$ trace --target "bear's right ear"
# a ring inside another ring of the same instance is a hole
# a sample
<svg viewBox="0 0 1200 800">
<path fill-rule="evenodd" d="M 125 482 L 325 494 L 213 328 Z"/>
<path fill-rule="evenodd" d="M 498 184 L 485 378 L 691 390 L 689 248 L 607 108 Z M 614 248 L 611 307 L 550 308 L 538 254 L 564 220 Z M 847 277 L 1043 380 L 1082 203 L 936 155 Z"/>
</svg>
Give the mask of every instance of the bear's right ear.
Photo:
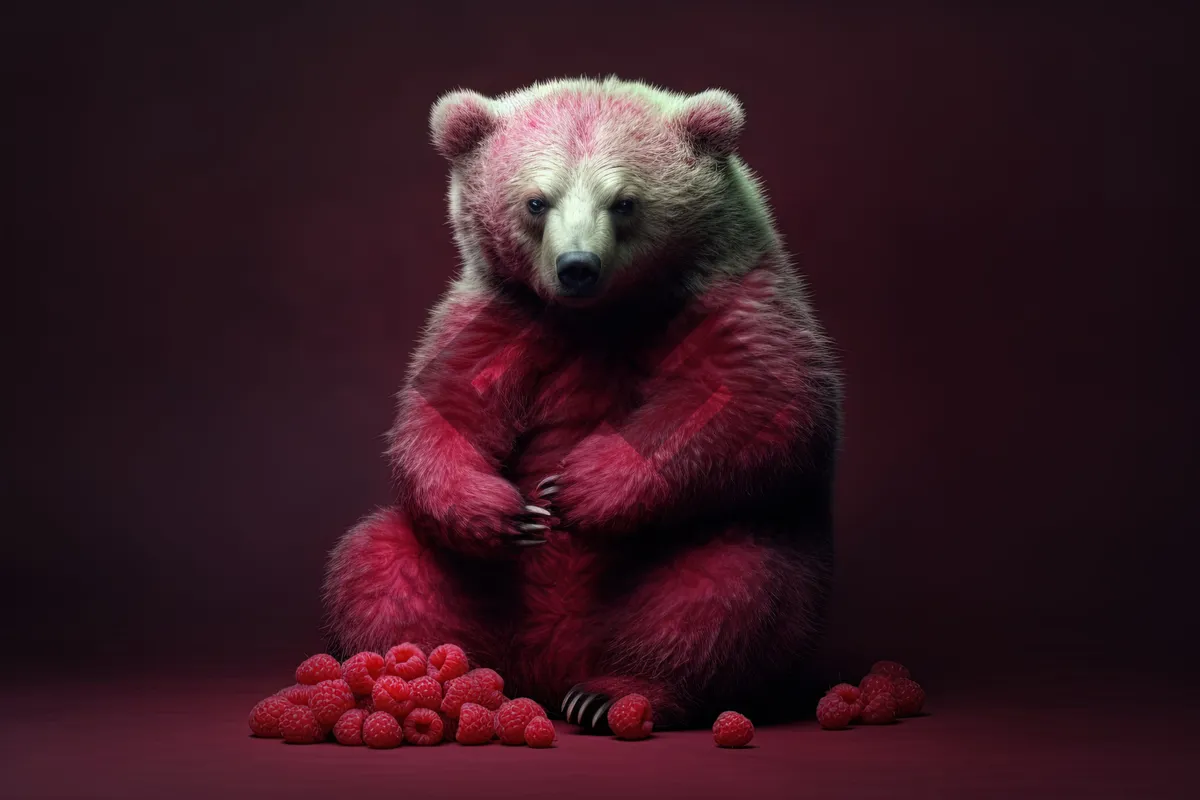
<svg viewBox="0 0 1200 800">
<path fill-rule="evenodd" d="M 466 90 L 457 90 L 448 93 L 439 98 L 433 106 L 430 117 L 430 129 L 434 146 L 447 159 L 454 160 L 472 151 L 497 127 L 499 119 L 491 100 L 477 92 Z"/>
</svg>

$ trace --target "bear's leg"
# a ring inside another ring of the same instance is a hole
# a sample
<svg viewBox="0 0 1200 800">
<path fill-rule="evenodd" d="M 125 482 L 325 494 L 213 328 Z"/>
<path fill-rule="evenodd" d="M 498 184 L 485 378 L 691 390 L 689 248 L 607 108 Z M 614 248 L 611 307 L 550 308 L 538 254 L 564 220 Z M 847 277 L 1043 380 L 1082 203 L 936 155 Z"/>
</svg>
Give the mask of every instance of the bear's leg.
<svg viewBox="0 0 1200 800">
<path fill-rule="evenodd" d="M 446 642 L 461 645 L 475 662 L 485 663 L 499 662 L 503 657 L 504 628 L 495 611 L 507 605 L 500 596 L 506 591 L 504 564 L 484 563 L 443 550 L 429 548 L 419 542 L 406 515 L 394 508 L 380 510 L 362 520 L 342 537 L 330 555 L 324 587 L 324 595 L 331 650 L 340 659 L 363 650 L 383 651 L 396 644 L 409 641 L 427 649 Z"/>
<path fill-rule="evenodd" d="M 598 732 L 607 731 L 606 712 L 612 702 L 632 692 L 647 696 L 653 708 L 656 729 L 710 723 L 722 706 L 748 711 L 764 699 L 777 700 L 779 686 L 798 681 L 818 631 L 828 573 L 828 559 L 819 546 L 809 548 L 735 529 L 661 557 L 616 591 L 622 598 L 604 627 L 608 635 L 597 675 L 568 691 L 560 707 L 568 721 Z"/>
</svg>

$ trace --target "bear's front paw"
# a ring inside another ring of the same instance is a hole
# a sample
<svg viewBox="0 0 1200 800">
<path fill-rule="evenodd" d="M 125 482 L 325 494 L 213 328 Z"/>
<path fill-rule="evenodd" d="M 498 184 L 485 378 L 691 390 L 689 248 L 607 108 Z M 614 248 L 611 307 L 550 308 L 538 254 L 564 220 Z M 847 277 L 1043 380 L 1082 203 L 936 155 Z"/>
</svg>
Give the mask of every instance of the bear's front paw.
<svg viewBox="0 0 1200 800">
<path fill-rule="evenodd" d="M 662 481 L 649 461 L 643 457 L 619 435 L 593 437 L 576 448 L 564 462 L 561 472 L 550 481 L 553 505 L 564 526 L 579 531 L 598 529 L 619 530 L 629 523 L 648 518 L 652 512 L 651 506 Z"/>
</svg>

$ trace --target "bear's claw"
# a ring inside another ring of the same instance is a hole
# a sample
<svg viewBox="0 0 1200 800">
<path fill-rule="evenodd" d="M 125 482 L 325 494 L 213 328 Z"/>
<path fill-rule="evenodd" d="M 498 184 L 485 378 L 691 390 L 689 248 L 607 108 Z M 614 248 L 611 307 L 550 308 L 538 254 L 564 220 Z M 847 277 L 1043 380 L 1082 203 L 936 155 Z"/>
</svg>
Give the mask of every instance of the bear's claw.
<svg viewBox="0 0 1200 800">
<path fill-rule="evenodd" d="M 607 695 L 583 691 L 580 686 L 575 686 L 567 693 L 560 707 L 565 719 L 568 723 L 577 725 L 586 733 L 606 734 L 611 733 L 607 723 L 607 713 L 613 702 Z"/>
</svg>

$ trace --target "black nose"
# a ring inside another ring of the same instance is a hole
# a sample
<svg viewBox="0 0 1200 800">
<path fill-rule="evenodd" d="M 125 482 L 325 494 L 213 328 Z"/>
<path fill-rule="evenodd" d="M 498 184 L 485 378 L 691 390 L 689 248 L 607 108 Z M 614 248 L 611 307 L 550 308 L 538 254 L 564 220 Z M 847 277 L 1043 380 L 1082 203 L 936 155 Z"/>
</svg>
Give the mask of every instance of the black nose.
<svg viewBox="0 0 1200 800">
<path fill-rule="evenodd" d="M 556 260 L 556 268 L 559 281 L 566 293 L 574 295 L 588 295 L 597 285 L 600 277 L 601 263 L 600 259 L 595 253 L 584 251 L 571 251 L 561 254 Z"/>
</svg>

